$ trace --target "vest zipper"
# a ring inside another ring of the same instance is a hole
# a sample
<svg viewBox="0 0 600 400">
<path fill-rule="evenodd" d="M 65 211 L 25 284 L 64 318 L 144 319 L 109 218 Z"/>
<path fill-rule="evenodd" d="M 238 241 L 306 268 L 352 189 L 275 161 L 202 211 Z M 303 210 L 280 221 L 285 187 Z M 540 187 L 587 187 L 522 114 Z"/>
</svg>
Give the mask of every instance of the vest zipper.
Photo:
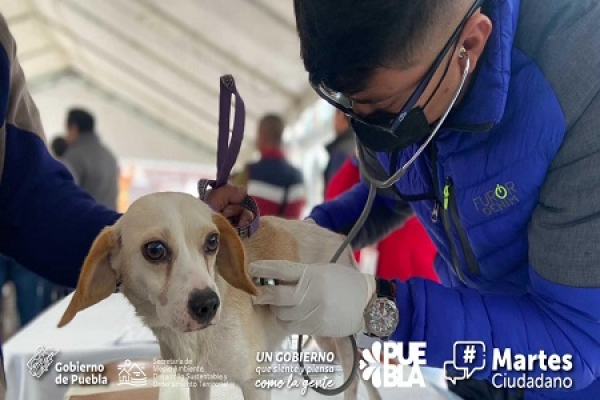
<svg viewBox="0 0 600 400">
<path fill-rule="evenodd" d="M 437 145 L 434 140 L 430 145 L 431 146 L 430 155 L 430 159 L 432 166 L 432 179 L 436 198 L 432 212 L 432 221 L 437 223 L 439 216 L 440 205 L 442 207 L 442 224 L 450 246 L 452 266 L 456 274 L 461 281 L 466 284 L 466 280 L 461 270 L 456 247 L 454 242 L 448 209 L 449 192 L 447 186 L 444 187 L 443 192 L 443 199 L 441 202 L 438 197 L 440 192 L 437 167 Z"/>
<path fill-rule="evenodd" d="M 451 220 L 450 222 L 454 225 L 457 231 L 460 244 L 468 267 L 471 274 L 478 275 L 480 272 L 476 258 L 471 247 L 465 230 L 461 223 L 459 215 L 454 186 L 451 178 L 447 176 L 444 191 L 444 209 Z"/>
<path fill-rule="evenodd" d="M 450 193 L 448 184 L 445 184 L 443 191 L 443 197 L 442 220 L 443 226 L 447 236 L 451 251 L 452 265 L 460 281 L 466 284 L 467 283 L 463 273 L 461 269 L 456 247 L 453 238 L 451 223 L 451 218 L 449 210 L 449 203 Z"/>
<path fill-rule="evenodd" d="M 439 187 L 437 169 L 437 145 L 434 139 L 430 144 L 430 149 L 429 155 L 432 166 L 432 181 L 435 195 L 434 200 L 434 205 L 432 210 L 431 219 L 433 223 L 437 224 L 439 220 L 439 211 L 440 207 L 439 194 Z"/>
</svg>

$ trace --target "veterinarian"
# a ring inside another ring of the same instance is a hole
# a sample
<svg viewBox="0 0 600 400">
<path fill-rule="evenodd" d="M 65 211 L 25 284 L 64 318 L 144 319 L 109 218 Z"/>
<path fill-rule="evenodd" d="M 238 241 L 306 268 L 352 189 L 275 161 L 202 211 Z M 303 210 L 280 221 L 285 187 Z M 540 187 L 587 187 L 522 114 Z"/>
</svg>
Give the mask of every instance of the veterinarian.
<svg viewBox="0 0 600 400">
<path fill-rule="evenodd" d="M 440 254 L 435 264 L 444 286 L 424 280 L 394 281 L 392 291 L 399 314 L 391 339 L 397 341 L 427 341 L 427 363 L 440 368 L 452 358 L 453 344 L 460 340 L 482 341 L 488 350 L 486 367 L 453 389 L 465 398 L 521 398 L 523 391 L 492 389 L 492 348 L 511 349 L 512 354 L 572 356 L 572 369 L 544 370 L 536 363 L 527 375 L 572 378 L 570 390 L 527 390 L 525 398 L 600 399 L 600 29 L 600 0 L 494 0 L 416 1 L 294 0 L 302 57 L 314 88 L 324 99 L 348 113 L 363 149 L 362 172 L 373 180 L 384 180 L 405 166 L 438 127 L 432 140 L 392 188 L 378 193 L 370 216 L 355 242 L 358 246 L 375 241 L 405 219 L 403 201 L 408 201 L 436 244 Z M 284 271 L 280 262 L 264 262 L 251 266 L 251 275 L 298 281 L 298 286 L 274 286 L 255 302 L 268 305 L 294 334 L 347 335 L 372 328 L 370 316 L 362 326 L 371 286 L 368 279 L 335 265 L 294 265 Z M 368 186 L 366 181 L 339 198 L 316 207 L 310 217 L 322 226 L 346 234 L 366 204 Z M 390 285 L 380 282 L 379 297 L 390 296 Z M 514 378 L 524 373 L 512 371 L 507 375 Z"/>
</svg>

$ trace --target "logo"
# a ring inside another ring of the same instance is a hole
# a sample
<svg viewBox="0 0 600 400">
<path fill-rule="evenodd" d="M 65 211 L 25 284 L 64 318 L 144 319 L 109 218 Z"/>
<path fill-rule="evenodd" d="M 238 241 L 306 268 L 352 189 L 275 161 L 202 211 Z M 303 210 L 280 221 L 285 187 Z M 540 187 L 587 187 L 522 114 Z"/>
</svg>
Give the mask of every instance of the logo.
<svg viewBox="0 0 600 400">
<path fill-rule="evenodd" d="M 359 362 L 359 366 L 364 380 L 370 380 L 375 388 L 387 387 L 400 388 L 404 388 L 416 386 L 425 387 L 424 379 L 419 365 L 426 365 L 425 351 L 426 347 L 426 342 L 411 342 L 406 345 L 401 342 L 374 342 L 371 348 L 362 350 L 362 358 Z"/>
<path fill-rule="evenodd" d="M 491 370 L 491 383 L 495 388 L 524 389 L 569 389 L 572 385 L 572 379 L 565 374 L 572 370 L 573 366 L 571 353 L 562 355 L 554 354 L 546 354 L 543 349 L 534 354 L 527 354 L 515 353 L 509 348 L 502 349 L 494 347 L 491 351 L 491 361 L 489 366 Z M 483 370 L 486 366 L 486 348 L 484 343 L 480 341 L 458 341 L 454 343 L 453 354 L 453 359 L 444 363 L 444 378 L 454 384 L 458 381 L 471 378 L 475 372 Z"/>
<path fill-rule="evenodd" d="M 54 349 L 50 348 L 39 347 L 30 360 L 28 361 L 27 366 L 32 376 L 38 379 L 42 376 L 48 371 L 54 360 L 54 357 L 59 351 Z"/>
<path fill-rule="evenodd" d="M 144 371 L 138 364 L 127 359 L 123 364 L 118 365 L 117 370 L 119 371 L 118 373 L 119 381 L 118 385 L 145 386 L 147 382 L 147 377 Z"/>
<path fill-rule="evenodd" d="M 495 193 L 496 197 L 501 200 L 503 200 L 508 196 L 508 192 L 507 188 L 499 184 L 496 185 Z"/>
<path fill-rule="evenodd" d="M 480 212 L 488 216 L 494 214 L 498 213 L 506 209 L 519 202 L 520 200 L 517 195 L 517 190 L 513 181 L 510 181 L 503 184 L 496 184 L 495 188 L 486 192 L 482 195 L 475 197 L 472 199 L 474 207 Z"/>
<path fill-rule="evenodd" d="M 481 370 L 485 367 L 485 344 L 480 341 L 458 341 L 454 343 L 453 352 L 453 359 L 444 363 L 444 378 L 455 384 L 460 380 L 469 379 L 476 371 Z M 454 371 L 459 373 L 457 375 Z"/>
</svg>

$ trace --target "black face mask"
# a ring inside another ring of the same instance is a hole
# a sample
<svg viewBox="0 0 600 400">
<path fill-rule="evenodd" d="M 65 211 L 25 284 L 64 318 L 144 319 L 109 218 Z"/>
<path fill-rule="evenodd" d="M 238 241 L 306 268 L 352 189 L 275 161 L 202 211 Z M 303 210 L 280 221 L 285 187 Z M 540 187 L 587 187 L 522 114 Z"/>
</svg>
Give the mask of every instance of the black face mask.
<svg viewBox="0 0 600 400">
<path fill-rule="evenodd" d="M 430 135 L 433 131 L 425 115 L 422 107 L 415 107 L 408 112 L 403 120 L 393 132 L 385 131 L 374 126 L 366 124 L 355 119 L 352 119 L 351 123 L 358 139 L 363 146 L 375 152 L 386 152 L 390 153 L 403 150 L 413 144 L 420 142 Z"/>
</svg>

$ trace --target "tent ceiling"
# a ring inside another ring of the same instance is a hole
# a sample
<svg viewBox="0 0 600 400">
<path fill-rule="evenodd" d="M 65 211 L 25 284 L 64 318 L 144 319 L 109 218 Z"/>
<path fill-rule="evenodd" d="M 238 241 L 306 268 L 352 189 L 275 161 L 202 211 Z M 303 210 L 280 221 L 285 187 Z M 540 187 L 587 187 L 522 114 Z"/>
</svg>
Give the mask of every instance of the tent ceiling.
<svg viewBox="0 0 600 400">
<path fill-rule="evenodd" d="M 2 11 L 17 41 L 18 54 L 34 94 L 38 85 L 62 75 L 75 74 L 157 119 L 209 151 L 215 152 L 218 111 L 218 77 L 226 73 L 234 74 L 247 108 L 246 137 L 253 138 L 257 119 L 266 112 L 279 112 L 289 120 L 296 118 L 305 106 L 315 99 L 307 84 L 307 78 L 300 59 L 291 0 L 84 0 L 1 0 Z"/>
</svg>

